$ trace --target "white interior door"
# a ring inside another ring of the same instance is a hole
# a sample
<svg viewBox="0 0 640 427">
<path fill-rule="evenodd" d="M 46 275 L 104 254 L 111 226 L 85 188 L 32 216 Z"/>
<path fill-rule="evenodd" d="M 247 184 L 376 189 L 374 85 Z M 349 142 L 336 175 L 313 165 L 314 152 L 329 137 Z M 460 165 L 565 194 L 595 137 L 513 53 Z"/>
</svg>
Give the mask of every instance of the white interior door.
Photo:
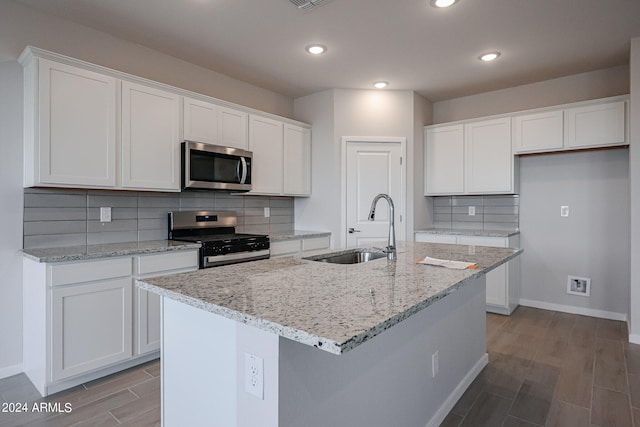
<svg viewBox="0 0 640 427">
<path fill-rule="evenodd" d="M 346 245 L 351 246 L 373 242 L 386 241 L 389 229 L 389 211 L 387 202 L 383 198 L 377 202 L 375 221 L 369 221 L 368 217 L 372 201 L 377 194 L 384 193 L 388 194 L 393 200 L 395 209 L 395 228 L 397 240 L 405 240 L 404 213 L 404 176 L 405 170 L 402 158 L 403 147 L 401 142 L 367 142 L 347 141 L 346 154 L 346 218 L 347 234 Z"/>
</svg>

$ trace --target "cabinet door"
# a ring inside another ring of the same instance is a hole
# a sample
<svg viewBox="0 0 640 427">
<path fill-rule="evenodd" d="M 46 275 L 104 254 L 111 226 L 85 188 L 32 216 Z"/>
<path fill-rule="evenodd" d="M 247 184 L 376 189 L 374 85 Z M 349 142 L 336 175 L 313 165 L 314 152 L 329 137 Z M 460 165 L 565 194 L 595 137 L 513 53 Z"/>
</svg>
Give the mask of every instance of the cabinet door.
<svg viewBox="0 0 640 427">
<path fill-rule="evenodd" d="M 587 148 L 591 147 L 615 145 L 621 145 L 627 143 L 625 136 L 625 101 L 618 101 L 614 102 L 601 103 L 574 108 L 570 108 L 566 110 L 567 121 L 566 126 L 566 148 L 571 149 Z"/>
<path fill-rule="evenodd" d="M 454 194 L 460 194 L 464 192 L 464 150 L 463 125 L 453 125 L 440 127 L 428 128 L 425 132 L 425 195 Z"/>
<path fill-rule="evenodd" d="M 122 187 L 129 188 L 174 191 L 180 191 L 180 178 L 179 99 L 177 95 L 164 91 L 128 82 L 122 82 Z"/>
<path fill-rule="evenodd" d="M 511 150 L 511 122 L 509 118 L 501 118 L 465 124 L 464 136 L 465 142 L 465 174 L 466 192 L 482 194 L 487 193 L 512 193 L 514 189 L 514 176 L 513 172 L 514 162 L 514 157 Z"/>
<path fill-rule="evenodd" d="M 515 116 L 512 120 L 513 130 L 513 150 L 515 154 L 538 152 L 562 150 L 563 146 L 564 133 L 563 122 L 563 110 L 557 110 L 555 111 L 548 111 L 540 113 Z"/>
<path fill-rule="evenodd" d="M 283 126 L 282 122 L 258 116 L 251 115 L 249 127 L 249 150 L 253 152 L 252 171 L 252 180 L 253 188 L 252 193 L 267 194 L 281 194 L 283 190 Z"/>
<path fill-rule="evenodd" d="M 287 195 L 301 195 L 306 196 L 311 195 L 311 131 L 309 129 L 287 124 L 284 127 L 284 185 L 283 193 Z"/>
<path fill-rule="evenodd" d="M 218 144 L 218 107 L 214 104 L 193 99 L 187 98 L 183 98 L 183 139 L 193 141 L 214 144 Z"/>
<path fill-rule="evenodd" d="M 140 288 L 136 288 L 137 336 L 137 343 L 136 354 L 144 354 L 150 352 L 160 350 L 160 334 L 161 312 L 161 299 L 159 295 L 152 293 Z"/>
<path fill-rule="evenodd" d="M 237 110 L 225 107 L 218 107 L 218 144 L 224 146 L 232 147 L 246 150 L 248 146 L 248 117 L 247 113 Z"/>
<path fill-rule="evenodd" d="M 39 90 L 38 94 L 39 126 L 39 149 L 33 159 L 24 159 L 36 162 L 34 166 L 39 175 L 38 183 L 52 185 L 56 184 L 86 187 L 112 187 L 116 185 L 116 80 L 110 77 L 43 59 L 39 59 Z"/>
<path fill-rule="evenodd" d="M 55 381 L 81 374 L 130 358 L 132 354 L 132 285 L 130 277 L 106 280 L 63 287 L 53 287 L 52 292 L 52 359 L 51 380 Z"/>
</svg>

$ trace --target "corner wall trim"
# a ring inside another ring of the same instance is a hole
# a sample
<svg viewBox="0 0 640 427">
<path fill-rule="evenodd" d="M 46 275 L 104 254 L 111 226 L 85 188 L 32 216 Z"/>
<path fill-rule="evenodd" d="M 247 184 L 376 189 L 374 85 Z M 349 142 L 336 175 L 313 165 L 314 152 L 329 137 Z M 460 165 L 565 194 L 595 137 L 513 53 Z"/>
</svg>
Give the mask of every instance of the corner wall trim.
<svg viewBox="0 0 640 427">
<path fill-rule="evenodd" d="M 488 353 L 485 353 L 464 377 L 426 425 L 426 427 L 436 427 L 440 425 L 470 385 L 488 363 Z"/>
<path fill-rule="evenodd" d="M 543 309 L 563 312 L 600 318 L 627 322 L 628 315 L 624 313 L 611 312 L 602 310 L 558 304 L 557 304 L 534 300 L 520 299 L 519 304 L 525 306 Z"/>
<path fill-rule="evenodd" d="M 15 365 L 9 366 L 1 368 L 0 369 L 0 379 L 2 379 L 15 375 L 19 374 L 23 372 L 23 365 L 21 364 L 17 364 Z"/>
</svg>

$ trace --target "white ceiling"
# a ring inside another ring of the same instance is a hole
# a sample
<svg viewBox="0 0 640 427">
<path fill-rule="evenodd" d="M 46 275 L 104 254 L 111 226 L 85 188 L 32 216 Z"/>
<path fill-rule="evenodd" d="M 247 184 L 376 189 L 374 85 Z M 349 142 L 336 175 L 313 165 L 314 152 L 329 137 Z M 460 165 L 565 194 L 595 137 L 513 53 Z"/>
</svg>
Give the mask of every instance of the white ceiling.
<svg viewBox="0 0 640 427">
<path fill-rule="evenodd" d="M 414 90 L 433 102 L 629 63 L 629 39 L 640 36 L 640 0 L 461 0 L 448 10 L 430 7 L 428 0 L 332 0 L 309 12 L 303 14 L 288 0 L 18 0 L 23 4 L 105 32 L 294 98 L 329 88 L 370 89 L 374 80 L 390 81 L 389 89 Z M 323 56 L 310 56 L 303 48 L 310 43 L 320 43 L 329 47 Z M 503 53 L 494 63 L 482 63 L 476 59 L 480 53 L 495 50 Z"/>
</svg>

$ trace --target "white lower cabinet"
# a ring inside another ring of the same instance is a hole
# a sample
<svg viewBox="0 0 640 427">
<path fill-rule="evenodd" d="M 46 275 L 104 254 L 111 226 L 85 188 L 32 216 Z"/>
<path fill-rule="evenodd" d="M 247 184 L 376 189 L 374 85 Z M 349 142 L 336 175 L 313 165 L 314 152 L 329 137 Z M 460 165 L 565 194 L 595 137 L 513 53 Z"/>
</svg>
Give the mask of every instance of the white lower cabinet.
<svg viewBox="0 0 640 427">
<path fill-rule="evenodd" d="M 54 287 L 51 295 L 52 309 L 52 368 L 51 377 L 54 382 L 128 359 L 132 356 L 132 284 L 129 277 L 117 278 L 73 285 Z"/>
<path fill-rule="evenodd" d="M 305 252 L 323 249 L 328 249 L 330 246 L 331 240 L 330 236 L 323 236 L 319 237 L 295 238 L 270 243 L 271 257 L 299 254 Z"/>
<path fill-rule="evenodd" d="M 160 350 L 160 327 L 161 317 L 160 296 L 142 289 L 135 287 L 134 310 L 134 348 L 134 354 L 139 355 Z M 184 251 L 186 252 L 148 255 L 143 255 L 135 257 L 135 279 L 142 279 L 150 277 L 198 270 L 198 251 Z"/>
<path fill-rule="evenodd" d="M 486 311 L 508 315 L 519 305 L 520 291 L 520 259 L 517 257 L 491 271 L 486 274 Z M 471 246 L 508 247 L 519 247 L 519 234 L 507 237 L 438 234 L 415 232 L 415 242 L 459 244 Z"/>
<path fill-rule="evenodd" d="M 112 373 L 158 357 L 160 330 L 160 297 L 134 287 L 135 278 L 197 270 L 197 249 L 175 252 L 71 262 L 43 263 L 23 258 L 23 369 L 40 393 L 45 396 Z"/>
</svg>

